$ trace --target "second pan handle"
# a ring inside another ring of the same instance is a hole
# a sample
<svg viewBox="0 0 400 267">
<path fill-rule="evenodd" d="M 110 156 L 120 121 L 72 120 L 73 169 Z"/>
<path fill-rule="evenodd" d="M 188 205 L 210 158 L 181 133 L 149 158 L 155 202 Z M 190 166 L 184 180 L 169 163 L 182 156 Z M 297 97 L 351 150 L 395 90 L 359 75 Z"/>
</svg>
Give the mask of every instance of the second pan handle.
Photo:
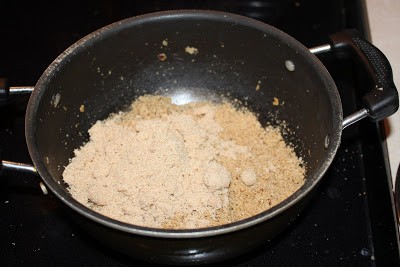
<svg viewBox="0 0 400 267">
<path fill-rule="evenodd" d="M 336 33 L 330 36 L 330 44 L 323 45 L 316 47 L 310 49 L 310 52 L 317 55 L 332 51 L 336 59 L 353 57 L 355 63 L 366 70 L 368 75 L 372 82 L 372 85 L 363 97 L 362 102 L 363 108 L 347 117 L 343 121 L 343 128 L 344 128 L 368 116 L 375 121 L 379 121 L 393 114 L 398 110 L 399 104 L 399 96 L 393 80 L 393 76 L 391 66 L 385 55 L 377 48 L 369 42 L 356 30 L 351 29 Z"/>
<path fill-rule="evenodd" d="M 363 97 L 362 102 L 364 107 L 368 112 L 368 116 L 372 118 L 375 122 L 381 120 L 395 113 L 399 106 L 399 100 L 398 93 L 393 80 L 392 68 L 388 60 L 382 52 L 368 41 L 357 31 L 352 29 L 330 35 L 331 47 L 336 57 L 353 57 L 356 63 L 365 68 L 373 83 L 371 87 Z"/>
</svg>

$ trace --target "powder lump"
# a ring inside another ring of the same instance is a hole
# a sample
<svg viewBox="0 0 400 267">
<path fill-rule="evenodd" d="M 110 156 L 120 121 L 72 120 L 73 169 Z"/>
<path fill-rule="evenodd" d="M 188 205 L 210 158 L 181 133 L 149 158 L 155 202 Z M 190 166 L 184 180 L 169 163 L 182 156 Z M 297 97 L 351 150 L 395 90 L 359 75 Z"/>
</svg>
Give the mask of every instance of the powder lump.
<svg viewBox="0 0 400 267">
<path fill-rule="evenodd" d="M 75 156 L 64 170 L 63 176 L 69 187 L 69 191 L 76 200 L 96 211 L 111 218 L 132 224 L 157 228 L 189 229 L 219 225 L 246 218 L 268 209 L 282 201 L 300 188 L 304 181 L 305 170 L 292 148 L 286 145 L 278 129 L 270 127 L 262 128 L 254 114 L 245 110 L 237 110 L 230 103 L 214 104 L 208 102 L 192 103 L 180 106 L 172 104 L 170 98 L 158 96 L 142 96 L 133 103 L 130 111 L 114 114 L 105 120 L 96 122 L 89 131 L 91 140 L 75 152 Z"/>
</svg>

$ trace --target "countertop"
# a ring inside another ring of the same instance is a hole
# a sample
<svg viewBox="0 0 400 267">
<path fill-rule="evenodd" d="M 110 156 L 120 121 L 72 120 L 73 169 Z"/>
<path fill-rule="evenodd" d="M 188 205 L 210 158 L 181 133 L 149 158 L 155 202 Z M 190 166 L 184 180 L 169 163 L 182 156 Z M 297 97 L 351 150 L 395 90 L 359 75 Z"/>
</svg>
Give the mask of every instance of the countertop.
<svg viewBox="0 0 400 267">
<path fill-rule="evenodd" d="M 372 43 L 382 51 L 386 56 L 391 64 L 393 71 L 394 80 L 398 90 L 400 89 L 400 32 L 399 28 L 400 24 L 400 0 L 365 0 L 367 11 Z M 400 160 L 400 112 L 398 111 L 386 120 L 385 124 L 385 128 L 392 178 L 394 184 L 396 175 Z"/>
</svg>

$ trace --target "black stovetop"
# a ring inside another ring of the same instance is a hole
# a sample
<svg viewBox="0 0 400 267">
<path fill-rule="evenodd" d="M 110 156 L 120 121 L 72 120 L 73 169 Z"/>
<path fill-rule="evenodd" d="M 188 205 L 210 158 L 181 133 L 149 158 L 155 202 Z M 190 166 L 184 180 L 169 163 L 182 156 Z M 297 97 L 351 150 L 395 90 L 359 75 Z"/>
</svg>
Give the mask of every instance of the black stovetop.
<svg viewBox="0 0 400 267">
<path fill-rule="evenodd" d="M 366 265 L 399 266 L 399 250 L 391 190 L 391 178 L 387 169 L 388 163 L 386 145 L 381 134 L 381 125 L 365 120 L 344 130 L 341 145 L 334 161 L 311 202 L 292 225 L 275 239 L 254 251 L 224 264 L 243 266 L 287 265 Z M 54 3 L 50 4 L 26 3 L 1 4 L 2 10 L 0 17 L 0 75 L 8 77 L 11 85 L 34 85 L 44 70 L 57 55 L 78 39 L 102 26 L 126 17 L 158 10 L 186 8 L 216 9 L 250 16 L 278 27 L 296 38 L 307 46 L 323 44 L 329 34 L 348 28 L 355 28 L 367 35 L 368 31 L 365 21 L 365 12 L 362 1 L 279 1 L 275 0 L 253 1 L 182 0 L 176 1 L 104 1 Z M 126 258 L 99 245 L 68 220 L 63 207 L 52 194 L 44 195 L 39 186 L 40 179 L 34 175 L 3 172 L 1 176 L 0 197 L 0 261 L 5 265 L 109 265 L 124 266 L 138 264 L 134 260 Z M 3 159 L 30 163 L 24 136 L 24 114 L 28 96 L 13 98 L 6 107 L 0 108 L 0 145 Z M 345 116 L 356 110 L 366 82 L 362 79 L 363 73 L 346 60 L 339 62 L 327 57 L 324 62 L 332 75 L 341 94 Z"/>
</svg>

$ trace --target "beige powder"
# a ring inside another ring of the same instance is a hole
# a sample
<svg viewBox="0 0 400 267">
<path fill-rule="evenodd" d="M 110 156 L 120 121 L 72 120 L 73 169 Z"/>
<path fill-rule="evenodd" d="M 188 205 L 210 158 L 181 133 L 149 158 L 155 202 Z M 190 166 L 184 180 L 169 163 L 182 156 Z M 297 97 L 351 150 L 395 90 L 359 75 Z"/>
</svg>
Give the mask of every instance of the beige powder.
<svg viewBox="0 0 400 267">
<path fill-rule="evenodd" d="M 278 129 L 270 128 L 263 129 L 254 115 L 247 111 L 239 111 L 230 104 L 193 103 L 181 106 L 172 105 L 169 98 L 157 96 L 143 96 L 133 103 L 130 111 L 113 115 L 104 121 L 99 121 L 89 130 L 90 141 L 75 152 L 75 156 L 65 169 L 63 176 L 73 197 L 83 204 L 104 215 L 128 223 L 150 227 L 179 229 L 198 228 L 223 224 L 252 216 L 277 204 L 289 196 L 303 185 L 305 171 L 292 149 L 285 144 Z"/>
</svg>

